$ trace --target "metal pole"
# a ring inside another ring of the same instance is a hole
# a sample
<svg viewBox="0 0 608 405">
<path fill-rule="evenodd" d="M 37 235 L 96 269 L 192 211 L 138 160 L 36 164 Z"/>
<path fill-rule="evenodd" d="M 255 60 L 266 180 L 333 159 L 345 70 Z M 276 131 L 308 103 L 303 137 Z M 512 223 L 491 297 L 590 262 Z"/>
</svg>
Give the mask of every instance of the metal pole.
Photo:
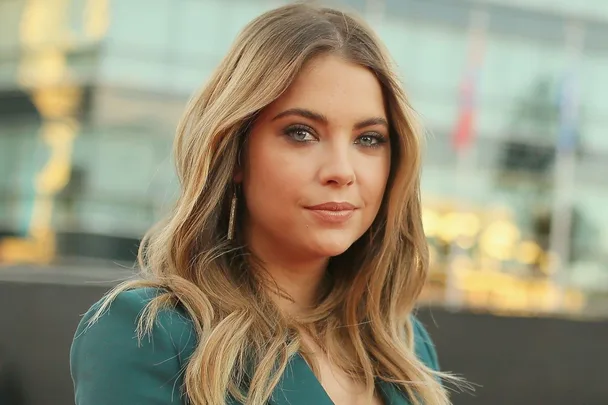
<svg viewBox="0 0 608 405">
<path fill-rule="evenodd" d="M 556 158 L 554 170 L 554 195 L 551 224 L 550 245 L 551 260 L 549 264 L 553 282 L 556 288 L 556 293 L 552 307 L 553 311 L 561 311 L 563 307 L 565 291 L 568 277 L 567 268 L 570 258 L 570 249 L 572 222 L 573 200 L 576 164 L 576 151 L 579 115 L 579 90 L 578 75 L 580 56 L 584 43 L 584 28 L 576 22 L 572 22 L 567 26 L 566 37 L 566 49 L 568 56 L 567 66 L 563 80 L 560 98 L 560 123 L 556 146 Z"/>
</svg>

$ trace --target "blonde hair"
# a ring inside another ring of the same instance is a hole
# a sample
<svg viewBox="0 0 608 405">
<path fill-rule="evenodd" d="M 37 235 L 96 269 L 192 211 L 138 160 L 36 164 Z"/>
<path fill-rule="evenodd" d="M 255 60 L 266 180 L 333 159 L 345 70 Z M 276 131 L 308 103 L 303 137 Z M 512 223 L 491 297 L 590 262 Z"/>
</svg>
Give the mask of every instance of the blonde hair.
<svg viewBox="0 0 608 405">
<path fill-rule="evenodd" d="M 420 148 L 414 113 L 404 94 L 387 51 L 365 23 L 348 13 L 312 5 L 294 4 L 275 9 L 256 18 L 245 27 L 202 91 L 191 100 L 178 127 L 174 150 L 182 192 L 171 215 L 147 234 L 142 242 L 139 257 L 143 278 L 120 285 L 107 296 L 106 305 L 121 291 L 137 287 L 154 286 L 164 291 L 149 304 L 140 320 L 140 333 L 150 332 L 159 310 L 179 303 L 191 317 L 198 336 L 198 345 L 185 370 L 185 391 L 193 405 L 215 405 L 225 403 L 226 392 L 244 404 L 265 405 L 292 356 L 304 348 L 298 330 L 306 329 L 340 368 L 365 384 L 369 399 L 374 393 L 374 377 L 397 384 L 415 404 L 444 405 L 451 403 L 439 379 L 451 376 L 428 369 L 416 356 L 413 347 L 414 334 L 410 316 L 427 276 L 428 252 L 422 225 L 419 189 Z M 330 260 L 331 285 L 319 299 L 317 309 L 303 320 L 286 319 L 272 302 L 260 281 L 253 273 L 254 257 L 239 241 L 227 241 L 229 209 L 233 188 L 233 174 L 249 127 L 260 111 L 282 95 L 307 62 L 316 56 L 328 53 L 336 54 L 373 72 L 383 88 L 391 129 L 391 171 L 382 207 L 370 229 L 343 254 Z M 317 375 L 318 368 L 313 359 L 308 359 Z M 242 389 L 245 378 L 248 382 L 247 393 Z"/>
</svg>

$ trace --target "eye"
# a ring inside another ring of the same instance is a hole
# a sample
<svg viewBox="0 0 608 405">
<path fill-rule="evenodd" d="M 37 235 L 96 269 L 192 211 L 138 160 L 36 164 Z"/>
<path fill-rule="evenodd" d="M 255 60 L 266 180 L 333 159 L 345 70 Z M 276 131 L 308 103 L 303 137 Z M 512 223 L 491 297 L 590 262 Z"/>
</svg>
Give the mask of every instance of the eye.
<svg viewBox="0 0 608 405">
<path fill-rule="evenodd" d="M 292 139 L 297 142 L 313 142 L 317 140 L 316 136 L 312 133 L 314 132 L 310 127 L 303 125 L 295 125 L 287 127 L 283 133 Z"/>
<path fill-rule="evenodd" d="M 376 133 L 367 133 L 369 134 L 364 134 L 358 137 L 355 143 L 365 147 L 377 147 L 382 144 L 386 143 L 386 137 L 380 134 Z"/>
</svg>

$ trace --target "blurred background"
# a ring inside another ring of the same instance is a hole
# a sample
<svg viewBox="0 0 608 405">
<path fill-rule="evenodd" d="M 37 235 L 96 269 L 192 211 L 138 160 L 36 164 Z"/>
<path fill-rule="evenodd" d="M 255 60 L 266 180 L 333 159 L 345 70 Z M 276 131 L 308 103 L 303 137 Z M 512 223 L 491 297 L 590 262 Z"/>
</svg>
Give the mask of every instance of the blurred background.
<svg viewBox="0 0 608 405">
<path fill-rule="evenodd" d="M 358 11 L 372 24 L 392 52 L 410 99 L 428 132 L 422 183 L 425 226 L 431 248 L 432 273 L 418 312 L 436 342 L 443 368 L 462 375 L 477 386 L 475 394 L 455 394 L 454 404 L 608 404 L 608 397 L 608 241 L 608 1 L 602 0 L 344 0 L 324 3 Z M 189 96 L 204 83 L 242 27 L 255 16 L 288 1 L 241 0 L 0 0 L 0 405 L 73 404 L 68 364 L 69 345 L 80 315 L 115 282 L 130 276 L 140 236 L 171 207 L 178 191 L 171 154 L 173 132 Z"/>
</svg>

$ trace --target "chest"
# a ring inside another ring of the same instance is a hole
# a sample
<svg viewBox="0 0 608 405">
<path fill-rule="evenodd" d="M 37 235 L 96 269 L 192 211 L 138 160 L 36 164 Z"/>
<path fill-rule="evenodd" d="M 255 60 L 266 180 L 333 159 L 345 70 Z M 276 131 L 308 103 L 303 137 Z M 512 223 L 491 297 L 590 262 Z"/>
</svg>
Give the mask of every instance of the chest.
<svg viewBox="0 0 608 405">
<path fill-rule="evenodd" d="M 314 358 L 319 367 L 319 374 L 315 374 L 302 354 L 298 353 L 291 358 L 287 367 L 280 379 L 268 403 L 270 405 L 402 405 L 412 405 L 406 396 L 393 384 L 380 380 L 376 382 L 376 391 L 373 400 L 369 402 L 362 398 L 363 388 L 323 358 Z M 228 404 L 233 405 L 244 405 L 230 397 Z"/>
<path fill-rule="evenodd" d="M 330 362 L 326 356 L 314 356 L 319 368 L 319 381 L 327 394 L 330 398 L 334 405 L 384 405 L 380 395 L 376 391 L 372 402 L 367 401 L 365 394 L 365 388 L 364 384 L 355 380 L 342 370 Z"/>
</svg>

